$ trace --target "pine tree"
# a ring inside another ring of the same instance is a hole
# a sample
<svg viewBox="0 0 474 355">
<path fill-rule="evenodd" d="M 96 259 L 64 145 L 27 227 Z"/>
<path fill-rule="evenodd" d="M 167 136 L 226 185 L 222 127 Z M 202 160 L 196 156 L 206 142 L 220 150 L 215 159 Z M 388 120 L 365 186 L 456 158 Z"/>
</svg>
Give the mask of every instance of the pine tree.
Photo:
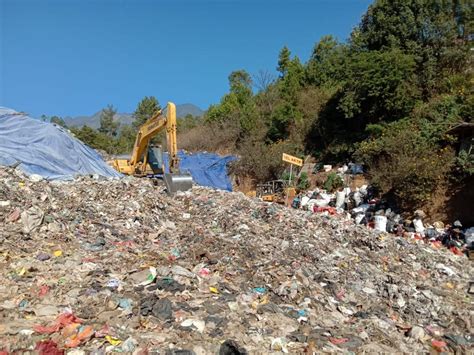
<svg viewBox="0 0 474 355">
<path fill-rule="evenodd" d="M 151 97 L 146 96 L 141 100 L 136 109 L 133 115 L 134 119 L 133 126 L 137 129 L 142 125 L 150 118 L 155 114 L 161 110 L 161 107 L 158 101 L 154 96 L 149 96 Z"/>
<path fill-rule="evenodd" d="M 114 137 L 118 134 L 119 123 L 114 121 L 113 119 L 117 111 L 113 106 L 114 105 L 108 105 L 107 108 L 103 109 L 100 116 L 100 123 L 99 132 L 103 133 L 109 136 Z"/>
</svg>

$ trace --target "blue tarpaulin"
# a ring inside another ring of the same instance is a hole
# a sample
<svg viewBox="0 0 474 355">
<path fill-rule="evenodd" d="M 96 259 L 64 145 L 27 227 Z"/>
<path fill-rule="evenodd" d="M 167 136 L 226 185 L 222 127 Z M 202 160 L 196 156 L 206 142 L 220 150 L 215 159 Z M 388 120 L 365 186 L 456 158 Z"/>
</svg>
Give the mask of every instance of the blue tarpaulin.
<svg viewBox="0 0 474 355">
<path fill-rule="evenodd" d="M 0 165 L 11 166 L 19 162 L 18 168 L 28 175 L 37 174 L 49 180 L 59 179 L 64 180 L 71 179 L 78 175 L 96 174 L 107 177 L 120 177 L 121 175 L 103 161 L 97 152 L 69 134 L 66 130 L 56 125 L 36 120 L 8 108 L 0 107 Z"/>
<path fill-rule="evenodd" d="M 103 161 L 97 152 L 69 134 L 65 129 L 56 125 L 36 120 L 8 108 L 0 107 L 0 165 L 11 166 L 17 163 L 22 163 L 17 167 L 28 175 L 37 174 L 49 180 L 60 179 L 64 180 L 73 178 L 79 175 L 85 175 L 96 174 L 107 177 L 120 177 L 121 175 Z M 196 184 L 231 191 L 232 187 L 227 171 L 227 164 L 236 158 L 232 156 L 222 157 L 216 154 L 208 153 L 186 153 L 179 151 L 180 167 L 183 172 L 189 172 Z M 168 158 L 165 154 L 165 165 Z"/>
<path fill-rule="evenodd" d="M 195 183 L 202 186 L 212 187 L 224 190 L 232 191 L 232 185 L 227 172 L 227 164 L 236 159 L 234 156 L 224 156 L 224 157 L 211 153 L 185 153 L 181 151 L 177 154 L 180 160 L 180 170 L 183 172 L 189 172 L 192 176 Z M 165 166 L 167 166 L 167 155 L 165 155 Z"/>
</svg>

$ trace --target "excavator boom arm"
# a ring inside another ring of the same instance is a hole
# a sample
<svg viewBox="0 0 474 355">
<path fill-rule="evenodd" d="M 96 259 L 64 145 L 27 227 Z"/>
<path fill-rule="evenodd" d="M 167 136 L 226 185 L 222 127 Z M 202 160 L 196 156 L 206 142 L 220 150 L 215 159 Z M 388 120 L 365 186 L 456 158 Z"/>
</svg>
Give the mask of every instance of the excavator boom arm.
<svg viewBox="0 0 474 355">
<path fill-rule="evenodd" d="M 169 156 L 169 169 L 170 173 L 175 173 L 179 172 L 179 160 L 177 154 L 178 149 L 177 148 L 177 130 L 176 111 L 176 107 L 174 103 L 169 102 L 167 108 L 167 140 Z"/>
<path fill-rule="evenodd" d="M 166 128 L 168 155 L 169 153 L 169 174 L 163 171 L 163 178 L 168 192 L 173 193 L 179 190 L 187 190 L 191 188 L 192 184 L 192 176 L 188 174 L 180 174 L 177 146 L 177 131 L 176 108 L 174 103 L 168 102 L 166 116 L 162 114 L 162 111 L 156 113 L 139 128 L 135 142 L 132 154 L 129 160 L 121 159 L 115 159 L 112 164 L 116 170 L 125 174 L 142 176 L 147 175 L 147 171 L 155 172 L 148 161 L 149 148 L 150 140 L 162 130 Z"/>
<path fill-rule="evenodd" d="M 140 128 L 137 134 L 132 154 L 130 160 L 130 165 L 134 166 L 142 160 L 145 153 L 152 138 L 157 135 L 160 131 L 166 127 L 168 151 L 169 153 L 169 166 L 170 172 L 175 172 L 179 171 L 179 162 L 177 154 L 177 134 L 176 111 L 176 107 L 174 103 L 168 102 L 167 107 L 167 113 L 165 117 L 160 110 L 144 124 Z"/>
<path fill-rule="evenodd" d="M 145 154 L 149 144 L 152 138 L 160 132 L 166 124 L 166 117 L 163 116 L 161 110 L 153 116 L 145 123 L 141 126 L 137 134 L 132 154 L 130 160 L 130 165 L 134 166 L 140 162 Z"/>
</svg>

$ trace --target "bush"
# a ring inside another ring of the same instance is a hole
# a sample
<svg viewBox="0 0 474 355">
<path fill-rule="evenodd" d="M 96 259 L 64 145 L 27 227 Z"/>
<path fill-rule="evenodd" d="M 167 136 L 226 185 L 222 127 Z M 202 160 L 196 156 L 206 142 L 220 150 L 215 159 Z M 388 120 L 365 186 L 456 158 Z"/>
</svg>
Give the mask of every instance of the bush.
<svg viewBox="0 0 474 355">
<path fill-rule="evenodd" d="M 433 126 L 429 125 L 430 132 L 424 128 L 423 122 L 408 118 L 381 127 L 380 135 L 364 142 L 359 145 L 355 156 L 368 165 L 373 184 L 379 188 L 382 193 L 394 196 L 400 207 L 407 209 L 413 209 L 419 207 L 429 199 L 437 186 L 445 180 L 454 162 L 454 150 L 448 146 L 443 147 L 443 141 L 438 137 L 442 136 L 440 132 L 433 132 Z M 437 129 L 442 130 L 443 126 Z"/>
<path fill-rule="evenodd" d="M 308 175 L 306 172 L 302 172 L 298 180 L 298 184 L 297 186 L 299 190 L 305 190 L 309 188 L 310 187 L 310 183 L 308 179 Z"/>
<path fill-rule="evenodd" d="M 474 154 L 470 153 L 466 151 L 461 151 L 457 157 L 455 162 L 456 164 L 456 168 L 459 170 L 461 177 L 474 175 Z"/>
<path fill-rule="evenodd" d="M 282 162 L 281 158 L 283 153 L 294 152 L 291 145 L 285 141 L 281 141 L 276 143 L 268 144 L 257 138 L 253 137 L 250 137 L 243 140 L 240 145 L 238 151 L 240 158 L 233 166 L 232 171 L 233 173 L 252 176 L 257 182 L 261 182 L 275 179 L 281 176 L 286 166 Z"/>
<path fill-rule="evenodd" d="M 238 123 L 234 121 L 229 121 L 224 123 L 212 122 L 203 123 L 183 132 L 178 134 L 177 140 L 179 149 L 183 149 L 189 151 L 209 151 L 224 154 L 231 154 L 235 153 L 235 149 L 236 143 L 239 137 L 239 130 Z"/>
<path fill-rule="evenodd" d="M 324 189 L 329 192 L 332 192 L 336 190 L 341 187 L 343 187 L 344 183 L 341 177 L 334 172 L 331 172 L 328 176 L 324 184 L 323 185 Z"/>
</svg>

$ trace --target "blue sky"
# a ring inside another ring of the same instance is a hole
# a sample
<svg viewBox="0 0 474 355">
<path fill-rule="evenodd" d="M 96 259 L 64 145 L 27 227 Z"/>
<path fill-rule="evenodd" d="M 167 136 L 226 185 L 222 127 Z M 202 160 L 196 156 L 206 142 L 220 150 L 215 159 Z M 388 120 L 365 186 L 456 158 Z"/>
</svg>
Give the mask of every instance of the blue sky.
<svg viewBox="0 0 474 355">
<path fill-rule="evenodd" d="M 371 2 L 367 0 L 126 0 L 0 0 L 0 105 L 27 112 L 34 116 L 47 115 L 71 116 L 92 114 L 111 103 L 121 112 L 132 112 L 141 98 L 148 95 L 155 95 L 160 102 L 193 103 L 204 109 L 218 101 L 228 89 L 227 76 L 233 70 L 244 69 L 251 73 L 266 69 L 274 74 L 279 50 L 285 45 L 305 62 L 308 58 L 315 43 L 324 34 L 331 34 L 345 41 Z"/>
</svg>

